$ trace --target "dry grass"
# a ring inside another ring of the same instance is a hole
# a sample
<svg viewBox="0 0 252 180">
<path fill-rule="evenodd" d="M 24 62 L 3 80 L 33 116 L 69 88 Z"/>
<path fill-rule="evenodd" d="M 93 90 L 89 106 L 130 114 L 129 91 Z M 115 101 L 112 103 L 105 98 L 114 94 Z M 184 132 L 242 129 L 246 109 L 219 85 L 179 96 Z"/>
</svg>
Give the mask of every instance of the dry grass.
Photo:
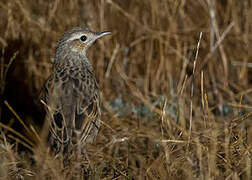
<svg viewBox="0 0 252 180">
<path fill-rule="evenodd" d="M 0 179 L 70 179 L 78 175 L 78 168 L 80 163 L 85 166 L 81 176 L 91 179 L 250 179 L 252 175 L 252 128 L 251 124 L 252 116 L 252 77 L 251 73 L 252 53 L 252 4 L 250 0 L 236 1 L 196 0 L 123 1 L 119 0 L 80 1 L 54 0 L 56 1 L 32 0 L 2 0 L 0 4 L 0 61 L 1 65 L 0 124 L 2 128 L 0 142 Z M 55 160 L 44 147 L 37 148 L 34 144 L 39 139 L 38 135 L 44 116 L 34 101 L 43 83 L 51 71 L 51 60 L 54 55 L 57 40 L 64 31 L 74 26 L 86 24 L 94 31 L 110 30 L 114 34 L 97 42 L 89 51 L 88 55 L 92 62 L 102 91 L 103 105 L 103 124 L 95 143 L 87 147 L 91 164 L 75 161 L 71 166 L 64 168 L 60 157 Z"/>
</svg>

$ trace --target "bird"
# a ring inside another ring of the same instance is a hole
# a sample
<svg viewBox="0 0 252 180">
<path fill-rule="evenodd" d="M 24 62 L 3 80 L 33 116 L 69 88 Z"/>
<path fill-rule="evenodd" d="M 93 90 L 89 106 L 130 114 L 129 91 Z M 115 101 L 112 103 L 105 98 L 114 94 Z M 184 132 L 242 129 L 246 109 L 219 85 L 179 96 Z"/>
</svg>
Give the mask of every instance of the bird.
<svg viewBox="0 0 252 180">
<path fill-rule="evenodd" d="M 95 77 L 94 70 L 87 56 L 87 50 L 96 40 L 112 33 L 108 31 L 100 32 L 94 32 L 85 27 L 74 27 L 64 33 L 58 42 L 56 49 L 55 57 L 53 59 L 53 63 L 52 72 L 42 88 L 40 98 L 46 104 L 46 118 L 49 122 L 48 145 L 57 153 L 61 152 L 65 154 L 72 152 L 75 147 L 79 147 L 84 150 L 87 143 L 93 143 L 100 127 L 101 109 L 100 93 L 99 86 Z"/>
</svg>

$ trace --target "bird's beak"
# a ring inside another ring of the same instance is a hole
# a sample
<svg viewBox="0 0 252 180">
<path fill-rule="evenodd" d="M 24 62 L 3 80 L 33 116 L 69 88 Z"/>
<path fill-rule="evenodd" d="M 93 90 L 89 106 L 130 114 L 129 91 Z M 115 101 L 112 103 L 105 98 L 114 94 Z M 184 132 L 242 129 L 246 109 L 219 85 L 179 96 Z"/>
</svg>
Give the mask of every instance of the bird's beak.
<svg viewBox="0 0 252 180">
<path fill-rule="evenodd" d="M 96 39 L 100 38 L 107 35 L 111 34 L 111 32 L 107 31 L 103 31 L 105 32 L 99 32 L 95 33 L 96 37 Z"/>
</svg>

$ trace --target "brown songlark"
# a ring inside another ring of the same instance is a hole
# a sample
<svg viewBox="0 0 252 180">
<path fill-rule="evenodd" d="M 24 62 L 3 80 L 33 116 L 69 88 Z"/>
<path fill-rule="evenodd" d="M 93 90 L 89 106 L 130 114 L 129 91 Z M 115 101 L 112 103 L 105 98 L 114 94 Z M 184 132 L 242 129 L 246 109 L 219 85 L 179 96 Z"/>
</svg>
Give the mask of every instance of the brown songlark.
<svg viewBox="0 0 252 180">
<path fill-rule="evenodd" d="M 66 32 L 65 32 L 59 41 L 56 50 L 56 54 L 53 65 L 53 70 L 47 81 L 46 81 L 42 90 L 41 98 L 47 105 L 47 115 L 46 119 L 50 121 L 49 126 L 50 131 L 48 140 L 51 147 L 57 152 L 69 153 L 76 146 L 84 148 L 86 143 L 93 141 L 97 134 L 100 126 L 100 115 L 101 117 L 100 104 L 99 87 L 95 78 L 94 71 L 90 62 L 86 55 L 87 50 L 95 41 L 97 39 L 106 35 L 110 34 L 110 32 L 93 32 L 86 28 L 80 27 L 76 27 Z"/>
</svg>

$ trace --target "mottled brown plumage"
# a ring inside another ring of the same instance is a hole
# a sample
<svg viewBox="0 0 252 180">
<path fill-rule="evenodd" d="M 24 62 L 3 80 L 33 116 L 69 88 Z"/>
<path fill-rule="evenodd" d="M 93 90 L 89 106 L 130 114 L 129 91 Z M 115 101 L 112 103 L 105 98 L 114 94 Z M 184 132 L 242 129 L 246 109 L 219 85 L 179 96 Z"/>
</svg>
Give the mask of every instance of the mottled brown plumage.
<svg viewBox="0 0 252 180">
<path fill-rule="evenodd" d="M 86 52 L 89 46 L 97 39 L 105 35 L 110 34 L 110 32 L 106 32 L 96 33 L 91 31 L 86 28 L 76 27 L 64 33 L 64 34 L 58 43 L 56 50 L 56 56 L 54 60 L 53 69 L 52 73 L 46 81 L 42 91 L 42 100 L 48 105 L 47 112 L 47 117 L 50 121 L 49 143 L 56 152 L 62 151 L 64 153 L 69 152 L 74 146 L 78 145 L 82 148 L 84 148 L 85 144 L 93 141 L 100 127 L 100 115 L 101 117 L 100 104 L 99 87 L 95 78 L 93 69 L 86 55 Z"/>
</svg>

